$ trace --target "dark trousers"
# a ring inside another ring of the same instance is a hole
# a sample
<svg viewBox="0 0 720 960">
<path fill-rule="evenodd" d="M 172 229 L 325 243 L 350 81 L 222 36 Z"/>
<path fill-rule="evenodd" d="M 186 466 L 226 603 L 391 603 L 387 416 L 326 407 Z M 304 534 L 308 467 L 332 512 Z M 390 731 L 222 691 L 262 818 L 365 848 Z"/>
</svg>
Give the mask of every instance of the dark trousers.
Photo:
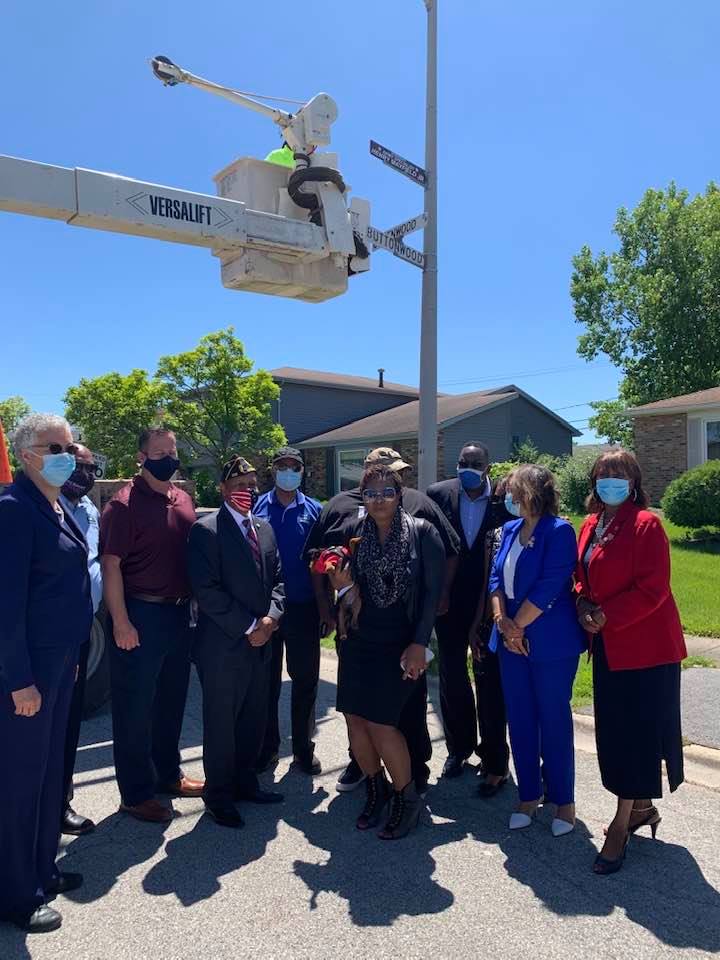
<svg viewBox="0 0 720 960">
<path fill-rule="evenodd" d="M 505 706 L 497 656 L 488 651 L 480 663 L 473 661 L 477 703 L 468 674 L 469 631 L 474 618 L 475 609 L 451 605 L 450 612 L 436 621 L 439 658 L 440 701 L 445 738 L 449 755 L 466 759 L 476 750 L 486 774 L 504 776 L 508 769 L 509 752 L 507 742 Z"/>
<path fill-rule="evenodd" d="M 80 733 L 87 676 L 88 659 L 90 648 L 89 642 L 85 642 L 80 647 L 78 662 L 78 673 L 73 689 L 65 741 L 63 795 L 69 805 L 73 797 L 73 776 Z"/>
<path fill-rule="evenodd" d="M 205 652 L 196 662 L 203 692 L 203 757 L 206 780 L 203 795 L 207 806 L 224 806 L 232 804 L 239 793 L 251 793 L 259 786 L 255 769 L 265 729 L 270 678 L 271 651 L 268 644 L 263 648 L 248 648 L 242 657 L 232 659 L 220 653 Z"/>
<path fill-rule="evenodd" d="M 278 707 L 282 683 L 283 649 L 287 662 L 287 669 L 291 679 L 291 719 L 293 755 L 306 760 L 312 758 L 314 751 L 313 733 L 315 726 L 315 709 L 319 679 L 320 657 L 320 631 L 319 616 L 316 603 L 312 601 L 302 603 L 286 602 L 285 610 L 278 629 L 272 637 L 272 655 L 270 667 L 270 685 L 267 724 L 260 756 L 264 758 L 279 752 L 280 740 L 279 717 Z"/>
<path fill-rule="evenodd" d="M 64 742 L 77 661 L 77 647 L 64 651 L 42 650 L 33 665 L 36 684 L 43 698 L 40 712 L 31 718 L 15 716 L 12 695 L 0 691 L 0 768 L 3 772 L 3 784 L 0 793 L 0 919 L 29 916 L 44 899 L 44 891 L 57 876 L 55 863 L 58 847 L 63 796 Z"/>
<path fill-rule="evenodd" d="M 110 648 L 114 758 L 118 785 L 123 803 L 130 806 L 139 804 L 153 797 L 157 787 L 175 783 L 181 776 L 179 743 L 187 695 L 190 667 L 189 651 L 191 634 L 188 623 L 189 605 L 156 604 L 127 598 L 128 617 L 139 634 L 140 646 L 130 651 L 120 650 L 113 641 Z"/>
<path fill-rule="evenodd" d="M 428 764 L 432 756 L 432 744 L 427 724 L 427 679 L 424 675 L 414 683 L 414 688 L 402 712 L 398 728 L 406 740 L 411 766 L 411 776 L 414 782 L 421 785 L 427 783 L 430 775 L 430 769 Z M 355 760 L 350 746 L 349 751 L 350 760 Z"/>
</svg>

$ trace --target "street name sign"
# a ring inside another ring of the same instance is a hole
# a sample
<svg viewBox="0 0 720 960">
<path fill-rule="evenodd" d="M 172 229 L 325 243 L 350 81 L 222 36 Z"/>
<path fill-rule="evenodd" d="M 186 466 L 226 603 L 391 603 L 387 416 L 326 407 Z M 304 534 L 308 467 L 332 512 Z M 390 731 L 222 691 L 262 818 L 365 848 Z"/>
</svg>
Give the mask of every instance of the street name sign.
<svg viewBox="0 0 720 960">
<path fill-rule="evenodd" d="M 424 228 L 427 224 L 428 220 L 427 214 L 423 213 L 391 228 L 384 232 L 396 237 L 402 237 Z"/>
<path fill-rule="evenodd" d="M 426 188 L 427 184 L 427 174 L 425 170 L 417 165 L 373 140 L 370 140 L 370 151 L 371 155 L 379 159 L 388 166 L 407 177 L 414 182 Z"/>
<path fill-rule="evenodd" d="M 369 226 L 367 232 L 367 238 L 373 245 L 377 249 L 383 249 L 387 250 L 397 257 L 424 270 L 425 259 L 423 254 L 419 251 L 404 244 L 400 238 L 379 230 L 373 226 Z"/>
</svg>

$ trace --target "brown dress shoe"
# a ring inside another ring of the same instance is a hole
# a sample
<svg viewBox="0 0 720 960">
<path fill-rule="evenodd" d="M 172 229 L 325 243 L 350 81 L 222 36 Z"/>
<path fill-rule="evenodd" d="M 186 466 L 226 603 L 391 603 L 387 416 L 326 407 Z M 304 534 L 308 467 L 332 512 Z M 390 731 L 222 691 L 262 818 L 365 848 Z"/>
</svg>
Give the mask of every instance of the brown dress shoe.
<svg viewBox="0 0 720 960">
<path fill-rule="evenodd" d="M 196 780 L 183 776 L 177 782 L 158 788 L 158 792 L 174 797 L 185 798 L 194 798 L 202 796 L 204 785 L 204 781 Z"/>
<path fill-rule="evenodd" d="M 167 806 L 154 799 L 149 799 L 137 805 L 126 805 L 121 803 L 120 808 L 120 812 L 126 813 L 134 817 L 139 820 L 158 823 L 168 823 L 173 819 L 174 811 L 171 805 Z"/>
</svg>

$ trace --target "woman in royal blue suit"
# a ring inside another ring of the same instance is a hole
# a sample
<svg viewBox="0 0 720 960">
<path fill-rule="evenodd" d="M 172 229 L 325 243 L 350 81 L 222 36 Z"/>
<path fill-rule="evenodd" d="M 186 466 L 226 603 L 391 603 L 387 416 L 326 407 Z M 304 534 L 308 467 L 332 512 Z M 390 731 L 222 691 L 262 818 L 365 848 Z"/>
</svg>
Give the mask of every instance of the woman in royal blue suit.
<svg viewBox="0 0 720 960">
<path fill-rule="evenodd" d="M 555 837 L 571 832 L 575 820 L 573 723 L 570 702 L 580 653 L 585 647 L 585 636 L 579 627 L 570 585 L 577 558 L 576 536 L 571 525 L 557 516 L 559 499 L 552 474 L 541 466 L 529 465 L 520 467 L 509 476 L 505 507 L 519 519 L 506 524 L 489 583 L 495 625 L 490 647 L 499 650 L 502 680 L 513 756 L 521 804 L 510 820 L 510 829 L 529 827 L 543 798 L 557 807 L 551 828 Z"/>
</svg>

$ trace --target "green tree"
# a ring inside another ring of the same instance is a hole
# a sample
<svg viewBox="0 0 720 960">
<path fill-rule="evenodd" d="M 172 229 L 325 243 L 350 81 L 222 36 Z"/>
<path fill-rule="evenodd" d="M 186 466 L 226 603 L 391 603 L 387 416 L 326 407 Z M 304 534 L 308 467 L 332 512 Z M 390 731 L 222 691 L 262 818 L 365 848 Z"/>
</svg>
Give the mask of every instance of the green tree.
<svg viewBox="0 0 720 960">
<path fill-rule="evenodd" d="M 78 385 L 68 389 L 64 398 L 66 407 L 65 414 L 69 421 L 80 430 L 83 442 L 91 449 L 108 457 L 108 475 L 115 478 L 132 476 L 136 471 L 136 458 L 139 432 L 144 428 L 160 421 L 162 414 L 160 384 L 148 378 L 147 371 L 136 369 L 126 376 L 114 372 L 92 379 L 81 379 Z"/>
<path fill-rule="evenodd" d="M 595 413 L 589 417 L 589 425 L 597 435 L 606 439 L 608 443 L 617 443 L 628 449 L 633 449 L 634 444 L 632 420 L 626 413 L 626 403 L 620 399 L 608 401 L 597 401 L 590 404 Z"/>
<path fill-rule="evenodd" d="M 31 409 L 29 404 L 20 396 L 15 395 L 10 397 L 3 401 L 0 401 L 0 422 L 2 422 L 6 445 L 8 449 L 11 466 L 14 470 L 19 467 L 13 453 L 11 445 L 9 440 L 9 436 L 16 426 L 20 419 L 30 413 Z"/>
<path fill-rule="evenodd" d="M 193 458 L 207 466 L 208 460 L 215 471 L 236 452 L 248 456 L 267 453 L 286 442 L 283 428 L 272 421 L 271 404 L 279 395 L 279 389 L 268 373 L 262 370 L 253 371 L 253 362 L 246 356 L 242 342 L 234 334 L 234 329 L 230 327 L 204 336 L 193 350 L 160 358 L 156 374 L 162 393 L 167 422 L 174 427 L 179 437 L 190 450 Z"/>
<path fill-rule="evenodd" d="M 600 401 L 590 423 L 601 435 L 627 442 L 630 422 L 621 416 L 624 408 L 711 387 L 720 383 L 720 189 L 712 182 L 704 194 L 691 197 L 672 182 L 666 190 L 648 190 L 633 212 L 620 207 L 613 229 L 620 243 L 616 252 L 593 254 L 587 245 L 574 257 L 571 289 L 576 321 L 586 327 L 579 339 L 578 354 L 590 361 L 603 354 L 623 372 L 619 401 L 613 406 Z"/>
</svg>

